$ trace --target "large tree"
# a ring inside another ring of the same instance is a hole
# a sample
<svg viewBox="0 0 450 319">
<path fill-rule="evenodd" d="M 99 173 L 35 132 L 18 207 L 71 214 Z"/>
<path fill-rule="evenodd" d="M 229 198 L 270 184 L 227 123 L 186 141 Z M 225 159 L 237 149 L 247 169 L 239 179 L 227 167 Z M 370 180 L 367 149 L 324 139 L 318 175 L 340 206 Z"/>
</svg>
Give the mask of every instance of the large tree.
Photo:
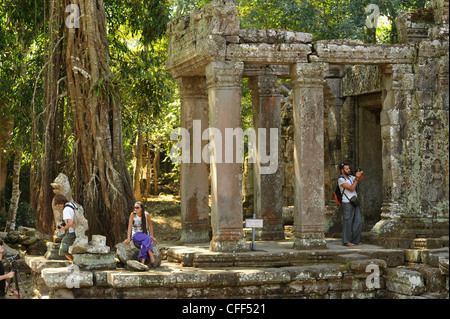
<svg viewBox="0 0 450 319">
<path fill-rule="evenodd" d="M 75 199 L 83 205 L 89 224 L 90 234 L 101 234 L 106 236 L 109 244 L 114 244 L 124 239 L 127 226 L 127 216 L 132 209 L 134 198 L 131 180 L 124 157 L 122 140 L 121 104 L 115 79 L 110 69 L 109 50 L 105 18 L 104 4 L 102 0 L 89 0 L 67 1 L 51 0 L 49 10 L 49 60 L 46 83 L 46 134 L 44 150 L 42 187 L 38 209 L 41 213 L 41 221 L 49 220 L 51 195 L 50 183 L 58 174 L 54 169 L 56 160 L 54 147 L 60 146 L 63 142 L 57 138 L 61 135 L 62 121 L 73 121 L 73 132 L 74 140 L 72 157 L 74 162 L 74 177 Z M 72 115 L 64 113 L 64 101 L 67 97 Z"/>
</svg>

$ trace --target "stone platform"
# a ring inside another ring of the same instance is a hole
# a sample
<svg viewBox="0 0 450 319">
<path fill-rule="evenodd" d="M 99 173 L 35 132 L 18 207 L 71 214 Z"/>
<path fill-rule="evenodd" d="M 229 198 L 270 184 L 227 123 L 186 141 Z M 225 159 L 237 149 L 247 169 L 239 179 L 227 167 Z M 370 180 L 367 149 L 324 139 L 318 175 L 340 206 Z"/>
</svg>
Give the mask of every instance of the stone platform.
<svg viewBox="0 0 450 319">
<path fill-rule="evenodd" d="M 168 247 L 167 256 L 168 261 L 182 264 L 185 267 L 203 268 L 208 267 L 254 267 L 258 268 L 265 267 L 284 267 L 309 264 L 324 263 L 343 263 L 354 260 L 368 259 L 372 258 L 386 260 L 388 267 L 395 267 L 403 264 L 404 258 L 405 250 L 401 249 L 387 249 L 381 246 L 366 244 L 359 245 L 351 247 L 346 247 L 342 245 L 340 239 L 326 238 L 326 249 L 304 250 L 299 250 L 293 249 L 293 240 L 267 241 L 256 241 L 255 247 L 255 251 L 250 250 L 250 242 L 246 243 L 247 251 L 230 253 L 224 252 L 214 252 L 209 250 L 208 244 L 190 245 Z"/>
<path fill-rule="evenodd" d="M 26 263 L 32 270 L 35 293 L 41 298 L 96 298 L 107 299 L 166 298 L 278 298 L 335 299 L 430 298 L 448 298 L 448 248 L 414 250 L 392 249 L 366 244 L 353 247 L 343 247 L 338 239 L 327 239 L 327 249 L 298 251 L 293 248 L 293 240 L 285 240 L 274 242 L 256 242 L 256 251 L 234 253 L 212 252 L 207 249 L 207 245 L 165 246 L 162 255 L 164 259 L 160 267 L 146 271 L 134 271 L 127 268 L 118 268 L 111 270 L 102 270 L 78 268 L 72 269 L 67 261 L 49 260 L 41 256 L 26 256 Z M 371 281 L 374 275 L 377 280 Z"/>
</svg>

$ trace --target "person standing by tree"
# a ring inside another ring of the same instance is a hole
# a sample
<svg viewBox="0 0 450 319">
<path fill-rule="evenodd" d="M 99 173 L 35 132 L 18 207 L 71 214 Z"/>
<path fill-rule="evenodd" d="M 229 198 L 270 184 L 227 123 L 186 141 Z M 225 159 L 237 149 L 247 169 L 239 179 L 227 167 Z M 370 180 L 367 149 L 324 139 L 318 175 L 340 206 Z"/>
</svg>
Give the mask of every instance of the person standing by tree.
<svg viewBox="0 0 450 319">
<path fill-rule="evenodd" d="M 63 219 L 64 223 L 61 223 L 58 227 L 59 229 L 64 231 L 69 230 L 65 234 L 61 242 L 59 253 L 60 256 L 65 256 L 73 264 L 73 257 L 68 251 L 70 246 L 75 242 L 76 236 L 74 228 L 72 227 L 75 213 L 74 209 L 71 204 L 64 195 L 60 194 L 55 194 L 55 205 L 63 208 Z"/>
<path fill-rule="evenodd" d="M 359 169 L 355 176 L 350 175 L 350 165 L 342 162 L 339 166 L 341 174 L 338 180 L 338 182 L 342 196 L 343 219 L 342 240 L 343 245 L 348 246 L 353 246 L 357 244 L 361 244 L 362 222 L 362 217 L 359 204 L 357 198 L 356 188 L 359 182 L 363 182 L 364 178 L 363 171 Z"/>
</svg>

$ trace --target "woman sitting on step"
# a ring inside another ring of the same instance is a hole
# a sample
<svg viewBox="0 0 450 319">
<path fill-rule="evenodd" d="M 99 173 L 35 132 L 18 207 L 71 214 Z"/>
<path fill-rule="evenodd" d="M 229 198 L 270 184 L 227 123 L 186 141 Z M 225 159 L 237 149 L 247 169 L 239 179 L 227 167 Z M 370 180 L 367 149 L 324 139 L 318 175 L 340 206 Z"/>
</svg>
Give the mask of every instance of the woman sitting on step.
<svg viewBox="0 0 450 319">
<path fill-rule="evenodd" d="M 124 243 L 129 244 L 131 240 L 140 246 L 139 259 L 141 263 L 145 264 L 145 260 L 150 260 L 151 265 L 155 262 L 155 258 L 153 256 L 152 239 L 157 243 L 157 239 L 153 237 L 153 229 L 149 214 L 145 210 L 144 205 L 140 202 L 136 202 L 134 205 L 134 211 L 130 215 L 126 242 Z"/>
</svg>

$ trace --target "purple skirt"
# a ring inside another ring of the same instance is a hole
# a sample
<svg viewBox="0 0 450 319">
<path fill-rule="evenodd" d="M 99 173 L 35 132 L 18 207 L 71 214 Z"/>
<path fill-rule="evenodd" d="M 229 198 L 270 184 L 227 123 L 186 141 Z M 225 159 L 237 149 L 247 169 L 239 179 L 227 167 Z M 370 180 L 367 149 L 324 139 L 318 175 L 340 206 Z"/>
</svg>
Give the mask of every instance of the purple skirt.
<svg viewBox="0 0 450 319">
<path fill-rule="evenodd" d="M 146 260 L 150 260 L 149 253 L 148 255 L 148 250 L 153 251 L 152 245 L 152 241 L 149 235 L 145 234 L 146 233 L 137 232 L 132 236 L 132 240 L 139 245 L 140 245 L 139 260 L 146 259 Z"/>
</svg>

